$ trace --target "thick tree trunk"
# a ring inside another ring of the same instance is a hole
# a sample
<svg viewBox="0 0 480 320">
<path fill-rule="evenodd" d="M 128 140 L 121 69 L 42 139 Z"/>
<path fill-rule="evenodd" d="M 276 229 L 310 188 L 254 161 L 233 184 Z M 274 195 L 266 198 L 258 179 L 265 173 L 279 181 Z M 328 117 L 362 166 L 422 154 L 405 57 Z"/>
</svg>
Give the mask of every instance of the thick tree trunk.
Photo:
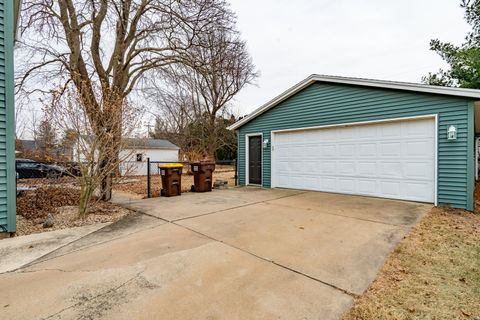
<svg viewBox="0 0 480 320">
<path fill-rule="evenodd" d="M 115 92 L 118 90 L 113 90 L 104 96 L 104 105 L 102 117 L 98 117 L 99 124 L 98 128 L 102 128 L 96 133 L 99 135 L 99 158 L 100 164 L 99 173 L 101 176 L 101 186 L 100 184 L 101 199 L 105 201 L 110 201 L 112 197 L 112 192 L 113 176 L 119 174 L 119 154 L 121 149 L 123 108 L 123 99 Z"/>
<path fill-rule="evenodd" d="M 215 154 L 217 147 L 217 140 L 215 124 L 215 117 L 209 119 L 208 130 L 208 143 L 206 151 L 206 153 L 208 160 L 215 160 Z"/>
<path fill-rule="evenodd" d="M 110 174 L 103 178 L 101 185 L 101 193 L 102 195 L 101 200 L 106 201 L 110 201 L 112 197 L 112 196 L 113 175 L 114 174 Z"/>
<path fill-rule="evenodd" d="M 110 201 L 112 197 L 113 177 L 118 169 L 118 165 L 119 151 L 115 147 L 116 141 L 115 143 L 116 138 L 112 138 L 113 141 L 108 141 L 106 144 L 107 149 L 102 158 L 100 165 L 99 171 L 102 176 L 101 185 L 101 199 L 105 201 Z"/>
</svg>

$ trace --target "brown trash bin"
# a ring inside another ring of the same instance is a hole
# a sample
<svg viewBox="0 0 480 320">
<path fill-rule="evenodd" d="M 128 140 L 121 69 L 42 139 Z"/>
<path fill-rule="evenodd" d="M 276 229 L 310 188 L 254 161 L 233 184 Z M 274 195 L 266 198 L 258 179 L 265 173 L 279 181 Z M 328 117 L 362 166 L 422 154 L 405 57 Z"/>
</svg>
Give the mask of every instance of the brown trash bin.
<svg viewBox="0 0 480 320">
<path fill-rule="evenodd" d="M 161 173 L 161 178 L 162 184 L 161 195 L 166 197 L 177 196 L 181 196 L 181 179 L 183 164 L 173 163 L 175 164 L 163 164 L 159 166 Z"/>
<path fill-rule="evenodd" d="M 201 161 L 199 162 L 195 162 L 191 163 L 191 170 L 194 175 L 194 186 L 192 186 L 192 191 L 197 192 L 208 192 L 212 190 L 212 174 L 215 169 L 215 162 L 211 161 Z"/>
</svg>

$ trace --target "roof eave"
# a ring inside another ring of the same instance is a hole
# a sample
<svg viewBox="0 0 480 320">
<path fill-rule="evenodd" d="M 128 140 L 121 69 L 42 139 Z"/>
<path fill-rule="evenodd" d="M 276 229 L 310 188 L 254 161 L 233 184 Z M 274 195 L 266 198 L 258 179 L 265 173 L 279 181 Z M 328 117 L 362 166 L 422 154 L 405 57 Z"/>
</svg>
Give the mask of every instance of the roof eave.
<svg viewBox="0 0 480 320">
<path fill-rule="evenodd" d="M 332 76 L 316 75 L 317 74 L 311 76 L 315 81 L 336 83 L 357 85 L 374 87 L 410 91 L 420 92 L 444 95 L 455 96 L 480 99 L 480 90 L 476 89 L 470 89 L 454 87 L 446 87 L 414 83 L 369 79 L 353 78 Z"/>
<path fill-rule="evenodd" d="M 476 99 L 480 99 L 480 90 L 438 86 L 410 83 L 390 81 L 353 78 L 312 74 L 307 78 L 297 84 L 255 110 L 247 116 L 228 127 L 229 130 L 235 130 L 252 120 L 261 114 L 272 108 L 284 100 L 295 94 L 306 87 L 315 82 L 326 82 L 335 83 L 356 85 L 381 88 L 401 90 L 444 95 Z"/>
<path fill-rule="evenodd" d="M 158 147 L 140 146 L 126 146 L 122 148 L 124 149 L 139 150 L 180 150 L 180 148 L 178 147 Z"/>
<path fill-rule="evenodd" d="M 14 41 L 17 41 L 18 28 L 20 19 L 21 6 L 22 0 L 14 0 L 14 25 L 13 27 Z"/>
</svg>

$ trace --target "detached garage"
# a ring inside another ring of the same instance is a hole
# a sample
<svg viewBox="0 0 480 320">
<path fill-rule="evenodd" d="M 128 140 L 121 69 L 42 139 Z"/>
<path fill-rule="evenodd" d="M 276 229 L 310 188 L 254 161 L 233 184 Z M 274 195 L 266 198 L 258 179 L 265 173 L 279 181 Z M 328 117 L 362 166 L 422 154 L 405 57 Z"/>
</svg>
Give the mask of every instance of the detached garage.
<svg viewBox="0 0 480 320">
<path fill-rule="evenodd" d="M 418 84 L 316 75 L 312 75 L 230 127 L 238 131 L 238 176 L 240 185 L 260 185 L 264 187 L 290 188 L 370 196 L 442 204 L 473 210 L 473 196 L 476 165 L 475 133 L 480 133 L 480 105 L 475 104 L 480 98 L 480 90 L 441 87 Z"/>
</svg>

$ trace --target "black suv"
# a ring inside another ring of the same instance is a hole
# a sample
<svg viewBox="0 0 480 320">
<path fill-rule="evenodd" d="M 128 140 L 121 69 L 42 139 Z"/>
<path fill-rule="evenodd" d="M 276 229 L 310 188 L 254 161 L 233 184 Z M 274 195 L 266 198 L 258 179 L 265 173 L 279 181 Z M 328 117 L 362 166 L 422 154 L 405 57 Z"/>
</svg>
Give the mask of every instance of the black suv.
<svg viewBox="0 0 480 320">
<path fill-rule="evenodd" d="M 60 166 L 47 164 L 39 162 L 34 161 L 29 159 L 16 159 L 16 166 L 17 178 L 21 179 L 34 178 L 57 178 L 63 176 L 67 174 L 66 169 Z"/>
</svg>

